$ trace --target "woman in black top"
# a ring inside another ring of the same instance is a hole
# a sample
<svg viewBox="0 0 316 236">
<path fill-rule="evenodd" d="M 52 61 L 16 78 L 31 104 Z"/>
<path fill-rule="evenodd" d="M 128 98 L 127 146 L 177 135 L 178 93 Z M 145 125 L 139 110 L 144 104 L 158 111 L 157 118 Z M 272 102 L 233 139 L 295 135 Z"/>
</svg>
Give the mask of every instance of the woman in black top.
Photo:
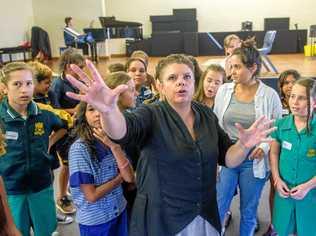
<svg viewBox="0 0 316 236">
<path fill-rule="evenodd" d="M 100 75 L 91 62 L 86 62 L 92 75 L 91 79 L 76 66 L 70 67 L 81 76 L 82 83 L 71 77 L 67 77 L 72 84 L 80 89 L 81 94 L 67 93 L 71 98 L 88 102 L 102 113 L 102 125 L 107 134 L 118 143 L 124 144 L 128 143 L 140 146 L 141 152 L 137 169 L 137 193 L 130 228 L 130 235 L 140 236 L 145 235 L 155 236 L 182 235 L 189 233 L 193 235 L 218 235 L 221 229 L 216 200 L 216 173 L 217 163 L 231 167 L 239 165 L 243 160 L 246 152 L 255 145 L 265 139 L 266 135 L 275 130 L 267 127 L 272 123 L 263 117 L 255 122 L 249 129 L 244 130 L 240 125 L 236 125 L 240 133 L 239 141 L 233 145 L 228 137 L 218 124 L 216 117 L 208 107 L 192 101 L 194 90 L 194 83 L 193 66 L 189 59 L 182 55 L 170 55 L 158 63 L 156 70 L 160 90 L 166 100 L 147 106 L 142 106 L 130 113 L 121 113 L 116 103 L 119 94 L 128 88 L 124 85 L 119 86 L 112 90 L 107 87 Z M 192 225 L 197 227 L 198 231 L 190 231 Z"/>
</svg>

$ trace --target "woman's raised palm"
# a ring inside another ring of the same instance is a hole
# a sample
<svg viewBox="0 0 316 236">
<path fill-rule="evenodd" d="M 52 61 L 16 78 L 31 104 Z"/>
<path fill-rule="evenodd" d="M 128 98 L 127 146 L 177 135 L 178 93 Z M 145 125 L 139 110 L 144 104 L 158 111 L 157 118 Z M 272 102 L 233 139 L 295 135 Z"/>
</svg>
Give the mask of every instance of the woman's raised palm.
<svg viewBox="0 0 316 236">
<path fill-rule="evenodd" d="M 272 123 L 275 121 L 267 119 L 265 116 L 262 116 L 253 123 L 248 129 L 244 129 L 239 123 L 235 125 L 238 131 L 238 136 L 241 143 L 247 148 L 251 148 L 256 145 L 262 142 L 271 142 L 271 139 L 266 137 L 276 129 L 276 127 L 273 127 L 269 128 Z"/>
<path fill-rule="evenodd" d="M 92 76 L 89 78 L 87 74 L 81 69 L 75 65 L 71 65 L 71 69 L 79 76 L 80 80 L 77 79 L 70 75 L 66 76 L 67 80 L 74 86 L 80 90 L 80 94 L 69 92 L 66 93 L 68 96 L 76 100 L 83 101 L 88 103 L 101 112 L 105 113 L 109 112 L 114 109 L 117 105 L 117 100 L 119 95 L 123 92 L 129 88 L 125 85 L 120 85 L 113 90 L 108 87 L 103 80 L 103 79 L 91 61 L 87 60 L 86 61 L 87 66 Z"/>
</svg>

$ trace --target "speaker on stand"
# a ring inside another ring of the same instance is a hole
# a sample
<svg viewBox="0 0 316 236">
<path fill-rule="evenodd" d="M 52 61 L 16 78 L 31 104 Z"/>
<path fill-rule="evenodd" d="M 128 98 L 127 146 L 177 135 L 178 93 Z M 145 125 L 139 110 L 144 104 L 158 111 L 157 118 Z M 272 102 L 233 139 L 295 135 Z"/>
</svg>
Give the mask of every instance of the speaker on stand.
<svg viewBox="0 0 316 236">
<path fill-rule="evenodd" d="M 298 23 L 294 24 L 297 38 L 297 47 L 296 52 L 299 53 L 302 51 L 301 45 L 302 39 L 301 41 L 301 36 L 298 30 L 298 24 L 296 24 Z"/>
<path fill-rule="evenodd" d="M 250 21 L 244 21 L 246 22 L 242 22 L 242 25 L 241 30 L 244 31 L 252 31 L 253 27 L 253 23 Z"/>
</svg>

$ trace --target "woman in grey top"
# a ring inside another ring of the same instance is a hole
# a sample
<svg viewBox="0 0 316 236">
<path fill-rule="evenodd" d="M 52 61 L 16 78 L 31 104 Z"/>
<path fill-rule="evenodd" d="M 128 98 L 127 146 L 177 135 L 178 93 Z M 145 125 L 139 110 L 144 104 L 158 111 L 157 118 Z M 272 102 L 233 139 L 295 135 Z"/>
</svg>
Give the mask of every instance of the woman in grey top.
<svg viewBox="0 0 316 236">
<path fill-rule="evenodd" d="M 228 137 L 218 124 L 216 117 L 208 107 L 192 101 L 194 90 L 194 84 L 193 65 L 187 57 L 182 55 L 170 55 L 159 62 L 156 69 L 157 76 L 161 92 L 166 99 L 161 102 L 146 106 L 142 106 L 132 112 L 122 114 L 115 103 L 119 95 L 128 88 L 123 85 L 112 90 L 107 87 L 91 62 L 86 62 L 94 78 L 90 79 L 77 67 L 73 65 L 72 69 L 80 75 L 82 83 L 70 76 L 68 80 L 81 90 L 81 94 L 68 93 L 72 98 L 85 101 L 89 103 L 100 111 L 102 115 L 102 125 L 107 134 L 113 139 L 122 144 L 128 143 L 138 145 L 141 151 L 137 168 L 137 194 L 133 210 L 130 228 L 130 235 L 137 236 L 172 236 L 194 235 L 199 236 L 218 236 L 221 229 L 216 201 L 216 173 L 217 163 L 231 167 L 239 165 L 245 158 L 245 154 L 255 145 L 263 140 L 273 129 L 267 127 L 272 123 L 263 117 L 258 120 L 247 130 L 238 125 L 239 135 L 239 141 L 233 145 Z"/>
<path fill-rule="evenodd" d="M 277 93 L 271 88 L 263 84 L 257 77 L 260 71 L 261 65 L 261 60 L 260 55 L 253 45 L 253 41 L 245 41 L 241 48 L 236 48 L 231 57 L 231 61 L 232 83 L 225 84 L 220 87 L 215 99 L 215 104 L 214 111 L 218 118 L 220 126 L 225 130 L 234 142 L 238 142 L 238 131 L 234 124 L 239 123 L 244 127 L 248 128 L 259 117 L 264 115 L 270 119 L 281 117 L 282 111 L 281 101 Z M 268 176 L 268 159 L 269 143 L 261 143 L 246 153 L 244 161 L 236 167 L 231 169 L 223 167 L 219 175 L 219 180 L 217 186 L 217 196 L 219 211 L 221 222 L 223 222 L 225 214 L 229 209 L 235 190 L 238 184 L 240 191 L 240 209 L 241 213 L 240 232 L 241 236 L 253 236 L 256 224 L 256 213 L 262 189 Z"/>
</svg>

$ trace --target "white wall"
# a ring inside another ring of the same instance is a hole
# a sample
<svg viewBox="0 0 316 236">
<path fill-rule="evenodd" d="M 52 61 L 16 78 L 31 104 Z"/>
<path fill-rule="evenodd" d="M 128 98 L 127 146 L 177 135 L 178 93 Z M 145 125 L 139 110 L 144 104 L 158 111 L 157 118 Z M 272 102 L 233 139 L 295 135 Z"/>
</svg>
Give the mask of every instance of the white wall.
<svg viewBox="0 0 316 236">
<path fill-rule="evenodd" d="M 1 11 L 0 16 L 0 48 L 5 47 L 14 47 L 19 45 L 28 39 L 27 33 L 33 24 L 34 19 L 33 18 L 32 0 L 9 0 L 11 1 L 4 0 L 0 0 L 0 7 Z M 18 54 L 13 56 L 13 59 L 22 59 L 21 55 Z M 3 59 L 6 61 L 7 59 L 6 54 Z"/>
<path fill-rule="evenodd" d="M 0 6 L 1 10 L 0 17 L 0 47 L 12 47 L 20 45 L 26 38 L 26 34 L 28 30 L 33 24 L 33 17 L 32 0 L 9 0 L 11 1 L 4 0 L 0 0 Z"/>
<path fill-rule="evenodd" d="M 150 15 L 172 15 L 172 8 L 196 8 L 198 24 L 200 32 L 221 31 L 237 31 L 241 29 L 241 22 L 248 20 L 253 21 L 254 30 L 263 30 L 264 18 L 271 17 L 290 17 L 291 30 L 294 28 L 294 23 L 298 23 L 300 29 L 307 29 L 312 24 L 316 24 L 315 12 L 316 4 L 316 0 L 227 0 L 163 0 L 135 0 L 131 1 L 121 0 L 104 0 L 106 4 L 106 12 L 107 16 L 114 16 L 120 20 L 135 21 L 143 23 L 144 34 L 150 36 L 151 30 Z"/>
<path fill-rule="evenodd" d="M 150 15 L 165 15 L 172 14 L 172 8 L 196 8 L 199 27 L 199 32 L 214 31 L 229 31 L 240 30 L 242 21 L 249 20 L 254 23 L 254 30 L 262 30 L 265 17 L 291 17 L 291 28 L 294 28 L 294 23 L 298 23 L 301 29 L 307 29 L 312 24 L 316 23 L 315 17 L 316 1 L 314 0 L 245 0 L 228 0 L 224 1 L 216 0 L 137 0 L 130 1 L 126 0 L 9 0 L 0 0 L 1 13 L 0 16 L 0 47 L 5 47 L 16 46 L 22 43 L 26 39 L 26 32 L 29 32 L 32 26 L 36 25 L 41 27 L 48 31 L 50 37 L 53 54 L 53 56 L 59 56 L 59 47 L 64 45 L 63 37 L 64 17 L 71 16 L 74 18 L 75 28 L 79 31 L 88 26 L 91 21 L 95 20 L 94 27 L 99 27 L 98 16 L 115 16 L 118 20 L 135 21 L 140 22 L 144 24 L 144 36 L 150 36 L 151 32 L 151 24 L 149 19 Z M 125 53 L 124 42 L 116 39 L 109 43 L 111 53 L 116 54 Z M 100 49 L 102 55 L 105 49 L 103 44 Z"/>
<path fill-rule="evenodd" d="M 64 22 L 64 18 L 68 16 L 73 17 L 74 27 L 78 32 L 82 32 L 82 29 L 88 27 L 92 20 L 95 20 L 95 27 L 99 26 L 98 25 L 97 17 L 104 15 L 104 4 L 103 0 L 33 0 L 34 17 L 34 21 L 35 25 L 39 26 L 45 29 L 48 33 L 50 37 L 51 44 L 53 56 L 59 56 L 59 47 L 64 46 L 63 32 Z"/>
</svg>

